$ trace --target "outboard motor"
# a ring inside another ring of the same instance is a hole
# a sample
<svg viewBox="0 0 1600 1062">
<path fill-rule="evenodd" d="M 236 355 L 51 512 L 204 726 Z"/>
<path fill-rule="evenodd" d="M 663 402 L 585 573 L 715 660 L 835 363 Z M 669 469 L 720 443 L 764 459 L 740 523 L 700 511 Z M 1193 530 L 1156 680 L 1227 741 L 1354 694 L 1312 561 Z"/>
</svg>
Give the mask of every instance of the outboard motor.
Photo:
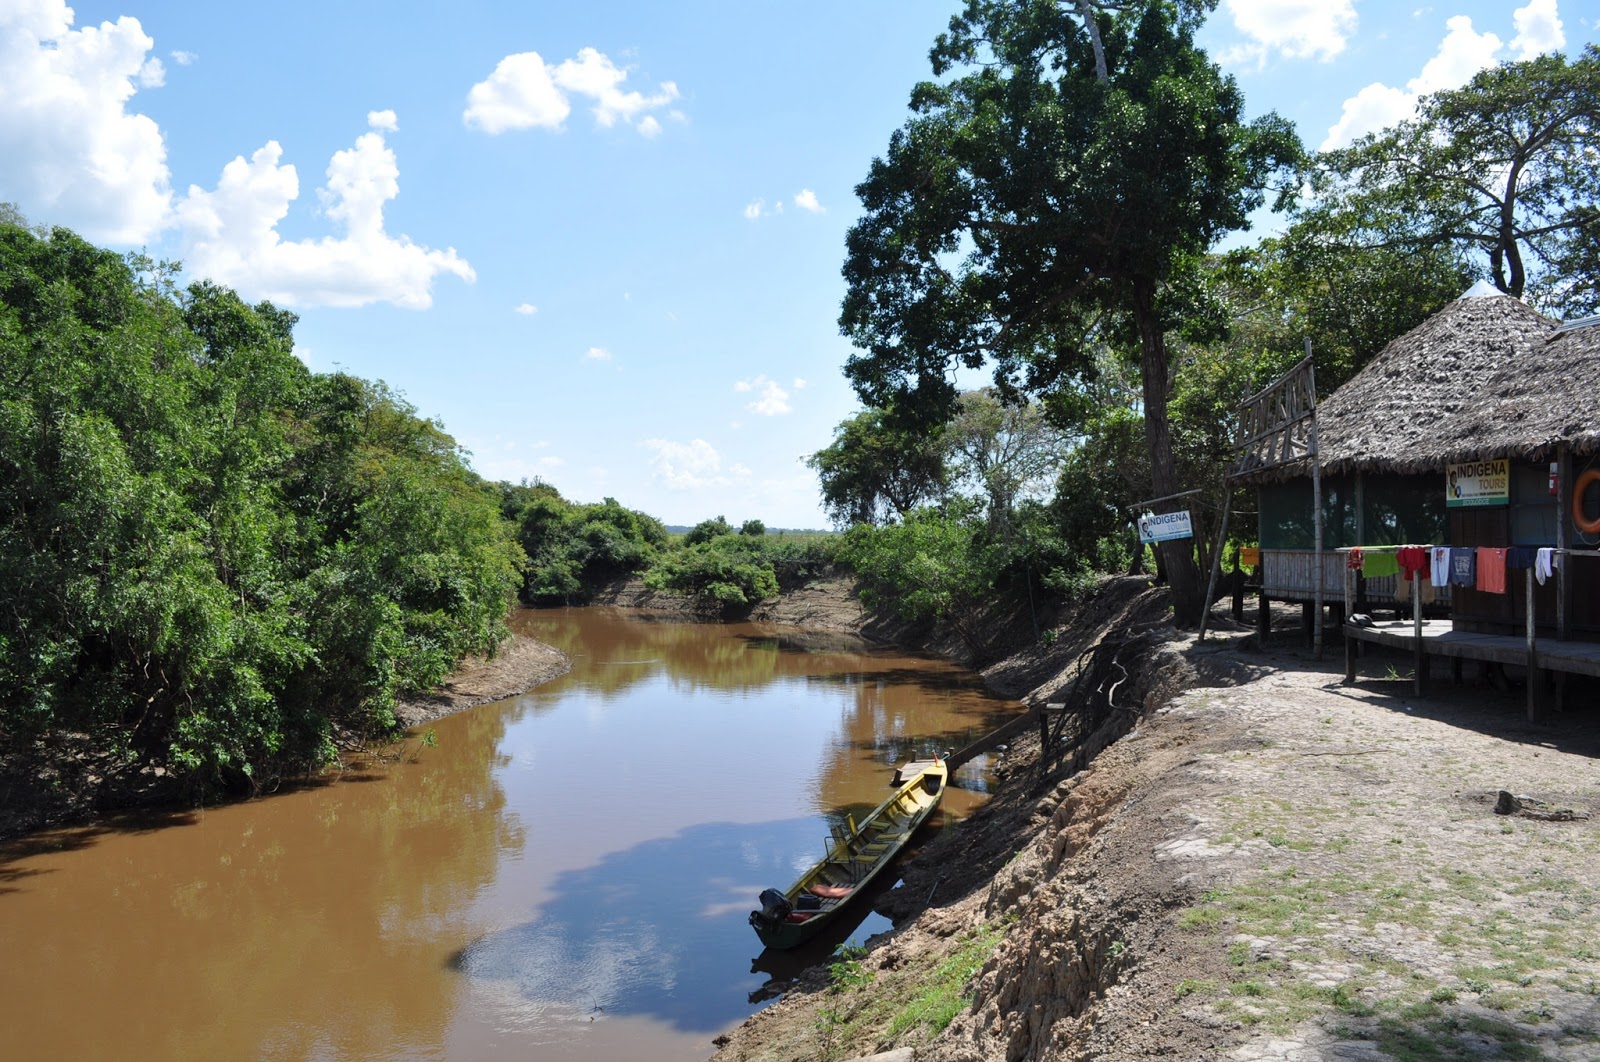
<svg viewBox="0 0 1600 1062">
<path fill-rule="evenodd" d="M 761 910 L 751 912 L 749 919 L 750 925 L 758 927 L 764 925 L 769 927 L 776 926 L 784 922 L 794 908 L 783 892 L 773 888 L 768 888 L 759 894 L 759 900 L 762 905 Z"/>
</svg>

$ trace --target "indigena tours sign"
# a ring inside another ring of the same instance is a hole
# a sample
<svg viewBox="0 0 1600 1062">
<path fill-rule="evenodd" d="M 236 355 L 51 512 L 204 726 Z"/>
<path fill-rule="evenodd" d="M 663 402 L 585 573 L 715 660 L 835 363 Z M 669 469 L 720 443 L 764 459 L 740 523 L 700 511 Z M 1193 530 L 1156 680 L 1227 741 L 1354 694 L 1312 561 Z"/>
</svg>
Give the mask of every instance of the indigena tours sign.
<svg viewBox="0 0 1600 1062">
<path fill-rule="evenodd" d="M 1176 512 L 1160 514 L 1146 513 L 1137 518 L 1140 543 L 1154 543 L 1173 539 L 1192 538 L 1193 534 L 1190 513 L 1185 510 Z"/>
<path fill-rule="evenodd" d="M 1509 505 L 1509 459 L 1501 458 L 1489 460 L 1448 464 L 1446 470 L 1446 508 L 1454 508 Z"/>
</svg>

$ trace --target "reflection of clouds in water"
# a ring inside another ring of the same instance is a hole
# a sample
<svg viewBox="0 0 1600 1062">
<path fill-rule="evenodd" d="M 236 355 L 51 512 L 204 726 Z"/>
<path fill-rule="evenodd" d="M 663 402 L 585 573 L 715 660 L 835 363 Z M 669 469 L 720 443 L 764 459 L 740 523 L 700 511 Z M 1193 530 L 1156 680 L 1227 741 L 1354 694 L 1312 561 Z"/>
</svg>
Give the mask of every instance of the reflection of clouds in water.
<svg viewBox="0 0 1600 1062">
<path fill-rule="evenodd" d="M 669 1023 L 682 1031 L 717 1031 L 751 1012 L 748 996 L 764 979 L 750 973 L 750 961 L 762 948 L 745 919 L 764 887 L 784 887 L 815 858 L 827 826 L 812 817 L 757 824 L 707 823 L 609 855 L 593 866 L 560 874 L 535 920 L 481 938 L 461 952 L 453 965 L 472 980 L 502 1020 L 554 1037 L 575 1017 L 585 1026 L 598 1005 L 610 1016 L 644 1015 Z M 859 914 L 866 918 L 871 907 L 861 904 Z"/>
<path fill-rule="evenodd" d="M 641 984 L 669 992 L 676 986 L 675 961 L 654 926 L 636 922 L 602 926 L 599 935 L 587 940 L 575 939 L 572 926 L 552 921 L 540 921 L 485 938 L 465 950 L 459 963 L 461 970 L 476 979 L 499 982 L 516 993 L 508 1001 L 507 1019 L 519 1023 L 542 1020 L 553 1005 L 585 1014 L 614 1008 Z"/>
</svg>

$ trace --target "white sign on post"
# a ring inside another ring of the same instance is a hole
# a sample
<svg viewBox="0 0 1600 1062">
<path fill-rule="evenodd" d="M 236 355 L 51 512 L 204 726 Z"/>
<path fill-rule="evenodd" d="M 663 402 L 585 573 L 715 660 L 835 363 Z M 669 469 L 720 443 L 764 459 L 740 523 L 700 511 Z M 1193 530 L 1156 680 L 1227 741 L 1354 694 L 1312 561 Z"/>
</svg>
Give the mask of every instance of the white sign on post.
<svg viewBox="0 0 1600 1062">
<path fill-rule="evenodd" d="M 1168 540 L 1193 537 L 1190 511 L 1184 510 L 1176 512 L 1160 514 L 1146 513 L 1140 516 L 1138 520 L 1139 535 L 1141 543 L 1155 543 Z"/>
</svg>

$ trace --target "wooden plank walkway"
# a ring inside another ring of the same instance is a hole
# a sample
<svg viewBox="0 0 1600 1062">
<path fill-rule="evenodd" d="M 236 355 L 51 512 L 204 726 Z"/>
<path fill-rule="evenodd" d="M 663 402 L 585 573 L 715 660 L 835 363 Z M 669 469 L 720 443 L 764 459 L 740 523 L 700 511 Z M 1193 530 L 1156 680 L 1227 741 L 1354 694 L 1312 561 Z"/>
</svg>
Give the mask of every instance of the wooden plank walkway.
<svg viewBox="0 0 1600 1062">
<path fill-rule="evenodd" d="M 1454 630 L 1449 620 L 1425 620 L 1422 624 L 1422 649 L 1425 654 L 1526 666 L 1530 661 L 1525 637 L 1474 633 Z M 1600 644 L 1557 640 L 1539 640 L 1535 647 L 1535 666 L 1545 669 L 1600 677 Z M 1344 630 L 1348 638 L 1414 651 L 1416 644 L 1413 621 L 1379 622 L 1370 628 L 1346 624 Z"/>
</svg>

